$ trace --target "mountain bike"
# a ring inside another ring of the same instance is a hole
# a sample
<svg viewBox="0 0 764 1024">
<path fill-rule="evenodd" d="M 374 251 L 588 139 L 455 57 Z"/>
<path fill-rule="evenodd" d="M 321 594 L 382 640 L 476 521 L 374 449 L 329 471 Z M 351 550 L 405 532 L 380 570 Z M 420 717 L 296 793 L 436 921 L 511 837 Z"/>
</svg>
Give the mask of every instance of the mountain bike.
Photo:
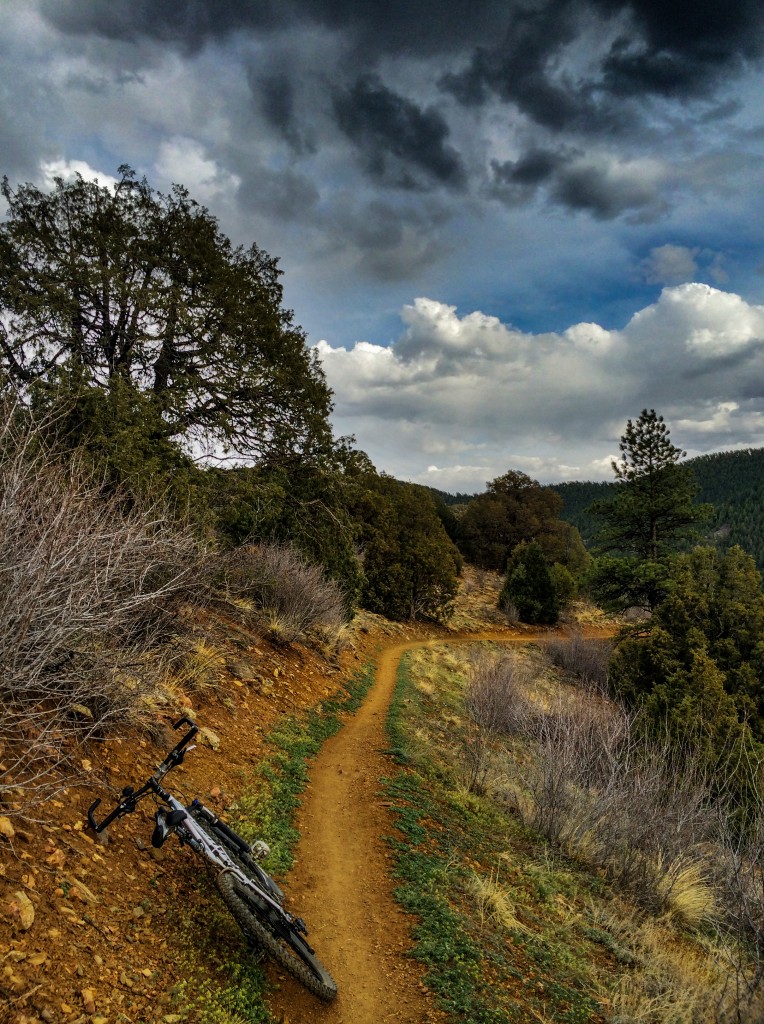
<svg viewBox="0 0 764 1024">
<path fill-rule="evenodd" d="M 338 986 L 308 943 L 306 923 L 284 909 L 284 893 L 258 862 L 270 852 L 266 844 L 259 841 L 251 846 L 198 799 L 185 806 L 162 786 L 162 781 L 170 770 L 182 763 L 199 728 L 185 716 L 172 726 L 176 730 L 187 724 L 188 730 L 157 768 L 152 776 L 137 789 L 127 785 L 122 791 L 119 804 L 98 824 L 94 813 L 102 801 L 97 798 L 88 810 L 88 824 L 95 833 L 101 833 L 115 820 L 135 811 L 138 802 L 150 794 L 158 804 L 151 844 L 159 849 L 172 833 L 181 843 L 203 857 L 213 870 L 217 891 L 247 940 L 255 948 L 265 952 L 317 997 L 328 1002 L 336 996 Z"/>
</svg>

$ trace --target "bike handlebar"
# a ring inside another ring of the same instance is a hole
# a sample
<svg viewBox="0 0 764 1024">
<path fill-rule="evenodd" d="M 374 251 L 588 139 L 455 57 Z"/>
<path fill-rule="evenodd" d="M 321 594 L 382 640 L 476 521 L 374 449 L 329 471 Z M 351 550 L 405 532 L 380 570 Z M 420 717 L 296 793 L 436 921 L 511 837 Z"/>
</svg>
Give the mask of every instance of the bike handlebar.
<svg viewBox="0 0 764 1024">
<path fill-rule="evenodd" d="M 186 752 L 186 748 L 198 731 L 198 726 L 185 715 L 173 725 L 174 731 L 186 724 L 190 727 L 188 731 L 168 754 L 150 778 L 136 791 L 130 786 L 125 787 L 122 792 L 123 798 L 99 825 L 95 818 L 95 811 L 101 803 L 100 798 L 95 800 L 88 810 L 87 814 L 88 824 L 96 834 L 102 832 L 116 819 L 134 811 L 139 800 L 150 791 L 156 792 L 160 791 L 159 782 L 171 769 L 182 763 Z"/>
</svg>

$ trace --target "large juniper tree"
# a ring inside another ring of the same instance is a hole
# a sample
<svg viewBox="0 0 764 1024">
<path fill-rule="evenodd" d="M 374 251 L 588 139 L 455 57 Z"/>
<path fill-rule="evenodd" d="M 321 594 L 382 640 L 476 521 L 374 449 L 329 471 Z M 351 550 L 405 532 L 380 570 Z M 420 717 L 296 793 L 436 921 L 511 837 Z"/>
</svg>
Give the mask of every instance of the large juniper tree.
<svg viewBox="0 0 764 1024">
<path fill-rule="evenodd" d="M 155 412 L 154 429 L 172 439 L 202 439 L 256 459 L 277 461 L 314 452 L 329 442 L 330 393 L 318 360 L 283 304 L 278 262 L 256 247 L 234 247 L 210 213 L 177 184 L 164 196 L 123 166 L 117 183 L 112 189 L 78 177 L 73 182 L 58 178 L 49 194 L 28 183 L 13 190 L 5 178 L 1 189 L 8 204 L 8 219 L 0 228 L 0 369 L 23 391 L 52 390 L 64 379 L 81 390 L 131 388 L 149 397 Z"/>
</svg>

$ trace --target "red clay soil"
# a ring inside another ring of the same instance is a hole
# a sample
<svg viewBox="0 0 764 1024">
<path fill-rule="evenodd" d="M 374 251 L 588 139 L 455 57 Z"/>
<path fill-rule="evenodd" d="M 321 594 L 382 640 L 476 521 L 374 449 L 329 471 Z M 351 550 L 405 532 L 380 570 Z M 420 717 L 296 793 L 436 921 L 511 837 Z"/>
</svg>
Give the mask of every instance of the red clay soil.
<svg viewBox="0 0 764 1024">
<path fill-rule="evenodd" d="M 523 644 L 540 638 L 543 634 L 503 632 L 443 636 L 430 640 L 384 647 L 379 656 L 375 684 L 361 709 L 324 747 L 310 769 L 310 780 L 297 821 L 301 836 L 289 892 L 310 925 L 310 940 L 338 983 L 339 995 L 334 1003 L 324 1007 L 290 979 L 284 978 L 273 1003 L 285 1022 L 307 1024 L 423 1024 L 444 1020 L 422 982 L 422 968 L 406 954 L 412 949 L 412 919 L 394 903 L 389 851 L 383 837 L 395 831 L 391 817 L 378 780 L 395 769 L 386 750 L 385 722 L 401 654 L 415 646 L 494 640 Z"/>
<path fill-rule="evenodd" d="M 200 746 L 167 781 L 188 799 L 196 795 L 223 812 L 265 755 L 263 737 L 281 717 L 312 706 L 334 692 L 361 662 L 380 650 L 376 683 L 360 711 L 328 742 L 314 764 L 298 823 L 302 837 L 287 888 L 294 909 L 306 917 L 317 952 L 338 981 L 340 996 L 326 1007 L 272 967 L 270 977 L 281 986 L 274 998 L 274 1010 L 287 1024 L 309 1024 L 314 1021 L 365 1024 L 435 1022 L 442 1019 L 410 958 L 412 921 L 394 904 L 387 851 L 381 837 L 393 831 L 389 811 L 378 791 L 380 776 L 391 772 L 383 726 L 399 657 L 405 648 L 424 641 L 425 633 L 382 624 L 357 633 L 356 645 L 332 665 L 305 648 L 276 649 L 254 636 L 243 646 L 240 629 L 220 687 L 205 699 L 192 698 L 198 722 L 220 736 L 220 749 Z M 107 1024 L 180 1021 L 173 994 L 185 971 L 176 954 L 177 905 L 199 899 L 192 886 L 197 864 L 173 842 L 158 851 L 150 849 L 151 806 L 114 824 L 106 847 L 82 827 L 86 808 L 96 796 L 104 797 L 103 810 L 113 805 L 113 795 L 124 783 L 139 783 L 151 773 L 176 737 L 169 728 L 175 709 L 155 738 L 131 736 L 94 746 L 82 756 L 82 780 L 45 806 L 39 825 L 10 816 L 14 835 L 0 835 L 0 1024 Z M 507 631 L 468 638 L 533 640 L 533 633 L 514 637 Z M 253 679 L 235 667 L 242 656 L 258 667 Z"/>
</svg>

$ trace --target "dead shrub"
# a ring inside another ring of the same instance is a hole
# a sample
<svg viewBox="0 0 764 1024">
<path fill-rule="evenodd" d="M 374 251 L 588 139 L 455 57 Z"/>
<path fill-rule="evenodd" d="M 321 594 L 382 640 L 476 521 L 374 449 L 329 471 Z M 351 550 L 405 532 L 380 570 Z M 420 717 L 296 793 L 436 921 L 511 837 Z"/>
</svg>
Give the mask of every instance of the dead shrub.
<svg viewBox="0 0 764 1024">
<path fill-rule="evenodd" d="M 715 814 L 710 800 L 711 788 L 705 770 L 686 752 L 677 755 L 668 745 L 648 745 L 636 737 L 633 718 L 622 708 L 603 699 L 564 693 L 535 715 L 526 717 L 527 756 L 510 758 L 505 798 L 528 823 L 575 858 L 604 869 L 644 906 L 654 911 L 669 911 L 688 924 L 696 924 L 712 910 L 715 895 L 705 854 L 715 831 Z"/>
<path fill-rule="evenodd" d="M 716 859 L 716 880 L 720 890 L 719 936 L 730 978 L 720 1018 L 727 1024 L 756 1024 L 764 1018 L 764 800 L 760 788 L 752 797 L 746 819 L 742 821 L 720 816 L 718 843 L 719 855 Z M 752 775 L 760 777 L 761 766 L 751 766 Z"/>
<path fill-rule="evenodd" d="M 480 655 L 472 662 L 464 697 L 464 706 L 467 717 L 462 754 L 465 785 L 470 792 L 482 793 L 485 789 L 491 762 L 491 751 L 499 734 L 511 735 L 525 732 L 525 718 L 532 713 L 532 704 L 527 695 L 531 674 L 526 662 L 514 656 L 497 657 L 490 655 Z"/>
<path fill-rule="evenodd" d="M 104 496 L 76 456 L 63 461 L 45 447 L 42 431 L 16 409 L 4 409 L 0 426 L 0 745 L 4 747 L 6 769 L 0 777 L 0 794 L 22 786 L 28 798 L 49 789 L 73 739 L 80 742 L 103 730 L 108 723 L 138 717 L 160 673 L 156 641 L 168 628 L 168 604 L 193 578 L 200 552 L 191 534 L 173 525 L 162 507 L 128 507 L 122 495 Z"/>
<path fill-rule="evenodd" d="M 346 622 L 344 594 L 339 584 L 328 577 L 321 566 L 311 563 L 295 548 L 287 544 L 271 542 L 237 548 L 226 557 L 223 574 L 226 592 L 230 598 L 249 600 L 258 619 L 273 640 L 290 643 L 316 630 L 324 642 L 341 634 Z"/>
<path fill-rule="evenodd" d="M 613 646 L 611 640 L 595 639 L 586 639 L 580 631 L 576 631 L 568 638 L 551 638 L 541 643 L 541 648 L 552 663 L 574 678 L 578 683 L 586 688 L 602 693 L 607 693 L 608 672 Z"/>
</svg>

